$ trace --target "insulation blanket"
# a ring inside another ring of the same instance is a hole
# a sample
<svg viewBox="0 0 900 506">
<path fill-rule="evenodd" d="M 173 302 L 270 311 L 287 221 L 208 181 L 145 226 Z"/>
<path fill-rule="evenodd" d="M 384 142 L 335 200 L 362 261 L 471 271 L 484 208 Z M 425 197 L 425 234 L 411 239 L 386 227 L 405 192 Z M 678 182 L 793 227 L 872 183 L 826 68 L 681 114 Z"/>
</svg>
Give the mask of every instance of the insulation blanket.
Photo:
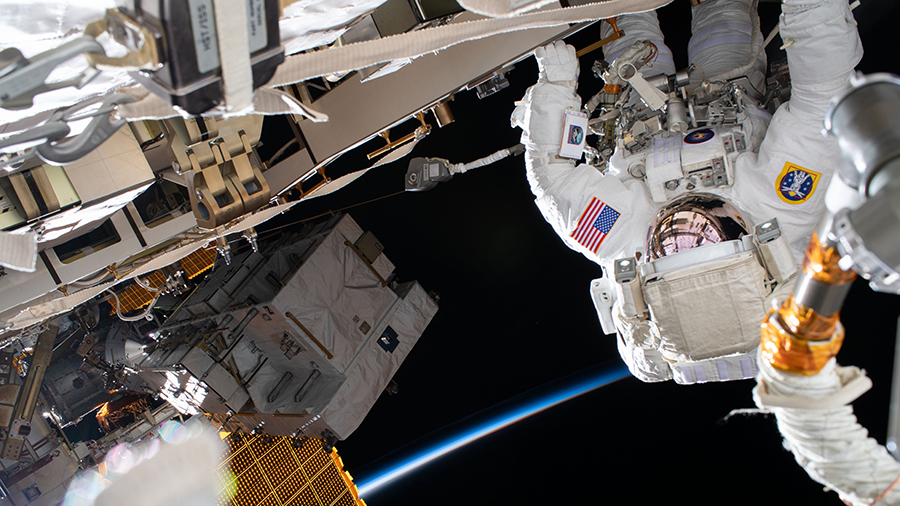
<svg viewBox="0 0 900 506">
<path fill-rule="evenodd" d="M 257 410 L 261 413 L 297 414 L 296 427 L 310 437 L 321 437 L 322 430 L 328 430 L 343 440 L 359 425 L 436 313 L 437 306 L 419 285 L 413 282 L 391 288 L 383 285 L 375 274 L 347 243 L 355 244 L 363 230 L 346 215 L 309 255 L 272 301 L 261 304 L 261 315 L 251 320 L 244 332 L 247 336 L 233 351 L 237 366 L 243 376 L 256 372 L 247 387 Z M 371 265 L 384 278 L 389 278 L 395 266 L 381 253 Z"/>
<path fill-rule="evenodd" d="M 693 361 L 748 351 L 759 345 L 759 323 L 764 317 L 763 302 L 769 293 L 763 283 L 765 273 L 750 251 L 735 256 L 725 265 L 709 270 L 709 266 L 682 269 L 644 286 L 643 292 L 654 322 L 659 327 L 660 342 L 659 350 L 665 358 L 674 361 Z M 714 314 L 710 312 L 710 308 L 717 308 Z M 732 302 L 722 305 L 723 300 Z"/>
<path fill-rule="evenodd" d="M 849 403 L 871 387 L 871 382 L 860 369 L 853 367 L 839 367 L 832 358 L 818 374 L 811 376 L 800 376 L 776 370 L 761 359 L 758 384 L 753 393 L 756 404 L 761 408 L 775 412 L 779 430 L 784 437 L 784 446 L 793 453 L 797 461 L 812 479 L 837 492 L 848 505 L 867 505 L 888 488 L 900 473 L 900 465 L 883 446 L 879 445 L 858 422 Z M 890 506 L 900 504 L 900 490 L 895 489 L 878 503 Z"/>
</svg>

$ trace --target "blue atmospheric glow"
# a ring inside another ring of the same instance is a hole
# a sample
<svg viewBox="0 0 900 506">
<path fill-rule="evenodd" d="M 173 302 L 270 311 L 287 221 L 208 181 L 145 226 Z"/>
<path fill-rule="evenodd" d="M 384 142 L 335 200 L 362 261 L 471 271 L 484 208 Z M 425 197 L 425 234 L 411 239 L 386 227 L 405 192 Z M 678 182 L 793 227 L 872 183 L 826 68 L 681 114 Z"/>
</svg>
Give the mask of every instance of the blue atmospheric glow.
<svg viewBox="0 0 900 506">
<path fill-rule="evenodd" d="M 629 372 L 622 363 L 608 365 L 586 378 L 573 383 L 566 382 L 563 387 L 524 401 L 506 410 L 501 414 L 491 417 L 491 413 L 486 413 L 487 421 L 478 424 L 470 431 L 420 452 L 409 458 L 401 459 L 399 463 L 378 475 L 371 478 L 363 478 L 358 485 L 358 492 L 361 497 L 371 493 L 378 488 L 434 460 L 478 439 L 515 423 L 530 416 L 628 376 Z"/>
</svg>

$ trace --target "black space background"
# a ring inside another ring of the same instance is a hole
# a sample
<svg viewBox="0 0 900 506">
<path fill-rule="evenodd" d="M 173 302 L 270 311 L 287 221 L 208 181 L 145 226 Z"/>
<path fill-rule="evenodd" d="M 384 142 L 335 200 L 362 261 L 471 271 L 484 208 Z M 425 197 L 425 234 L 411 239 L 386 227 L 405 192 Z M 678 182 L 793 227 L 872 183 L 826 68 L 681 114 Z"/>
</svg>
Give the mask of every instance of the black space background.
<svg viewBox="0 0 900 506">
<path fill-rule="evenodd" d="M 618 360 L 614 339 L 602 333 L 588 291 L 590 280 L 602 275 L 599 267 L 564 246 L 539 214 L 525 179 L 523 159 L 515 157 L 457 177 L 429 192 L 401 194 L 356 207 L 348 211 L 364 229 L 374 231 L 402 280 L 417 279 L 425 288 L 441 294 L 440 310 L 397 374 L 400 395 L 382 396 L 358 430 L 337 446 L 347 469 L 361 481 L 372 476 L 373 462 L 432 431 L 550 381 L 609 360 Z M 842 504 L 809 478 L 782 447 L 773 417 L 737 417 L 724 424 L 717 422 L 733 408 L 752 407 L 750 381 L 681 386 L 674 383 L 644 384 L 630 377 L 530 418 L 469 445 L 365 497 L 370 506 L 493 504 Z M 858 280 L 842 312 L 848 336 L 838 360 L 865 368 L 876 386 L 854 404 L 861 422 L 880 443 L 885 443 L 898 305 L 897 297 L 874 293 Z M 458 95 L 452 105 L 457 121 L 421 141 L 411 156 L 437 156 L 464 163 L 517 143 L 520 132 L 508 126 L 513 104 L 536 79 L 536 65 L 530 57 L 508 74 L 512 86 L 480 102 L 471 91 Z M 408 158 L 373 171 L 336 194 L 298 205 L 290 214 L 262 228 L 281 225 L 401 191 Z M 900 72 L 895 41 L 900 4 L 868 0 L 855 11 L 866 53 L 859 70 Z M 690 12 L 688 0 L 678 0 L 658 12 L 678 68 L 685 68 Z M 599 53 L 582 57 L 581 98 L 588 99 L 597 85 L 589 69 Z M 331 178 L 366 167 L 365 158 L 346 156 L 328 168 Z M 760 7 L 764 35 L 775 26 L 780 6 L 764 2 Z M 579 49 L 599 39 L 595 26 L 568 38 Z M 776 60 L 780 38 L 770 45 L 769 62 Z M 382 144 L 379 139 L 359 150 L 365 153 Z"/>
</svg>

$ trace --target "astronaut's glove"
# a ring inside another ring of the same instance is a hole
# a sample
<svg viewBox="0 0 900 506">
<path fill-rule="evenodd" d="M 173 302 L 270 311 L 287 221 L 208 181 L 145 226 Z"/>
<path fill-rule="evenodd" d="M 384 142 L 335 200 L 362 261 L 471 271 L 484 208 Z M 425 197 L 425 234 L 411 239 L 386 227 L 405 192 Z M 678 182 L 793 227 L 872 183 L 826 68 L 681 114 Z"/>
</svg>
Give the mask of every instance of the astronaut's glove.
<svg viewBox="0 0 900 506">
<path fill-rule="evenodd" d="M 539 68 L 539 81 L 565 86 L 576 87 L 579 69 L 579 65 L 574 47 L 566 44 L 562 41 L 557 41 L 535 50 L 535 55 Z"/>
</svg>

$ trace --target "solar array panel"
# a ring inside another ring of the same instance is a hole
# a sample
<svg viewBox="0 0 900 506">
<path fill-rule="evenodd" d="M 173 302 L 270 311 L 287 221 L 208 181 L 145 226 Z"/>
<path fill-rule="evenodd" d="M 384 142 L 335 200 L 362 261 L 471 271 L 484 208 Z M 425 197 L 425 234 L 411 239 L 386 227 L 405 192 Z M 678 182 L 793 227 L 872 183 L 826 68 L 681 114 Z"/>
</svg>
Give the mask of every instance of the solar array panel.
<svg viewBox="0 0 900 506">
<path fill-rule="evenodd" d="M 365 506 L 348 474 L 343 471 L 343 463 L 335 450 L 330 455 L 323 450 L 321 441 L 313 439 L 302 441 L 283 436 L 257 435 L 234 433 L 224 437 L 229 446 L 219 466 L 219 476 L 222 487 L 219 493 L 217 505 L 225 506 Z"/>
<path fill-rule="evenodd" d="M 215 243 L 211 243 L 207 247 L 197 250 L 181 260 L 182 269 L 185 275 L 188 279 L 192 279 L 209 269 L 214 265 L 216 254 Z"/>
<path fill-rule="evenodd" d="M 147 306 L 153 299 L 155 294 L 135 283 L 127 288 L 123 292 L 118 295 L 121 313 L 124 314 Z M 166 280 L 161 271 L 157 270 L 141 278 L 141 280 L 151 287 L 158 288 L 164 285 Z M 114 305 L 110 313 L 111 315 L 116 313 L 116 309 Z M 111 300 L 111 304 L 115 304 L 115 300 Z"/>
</svg>

